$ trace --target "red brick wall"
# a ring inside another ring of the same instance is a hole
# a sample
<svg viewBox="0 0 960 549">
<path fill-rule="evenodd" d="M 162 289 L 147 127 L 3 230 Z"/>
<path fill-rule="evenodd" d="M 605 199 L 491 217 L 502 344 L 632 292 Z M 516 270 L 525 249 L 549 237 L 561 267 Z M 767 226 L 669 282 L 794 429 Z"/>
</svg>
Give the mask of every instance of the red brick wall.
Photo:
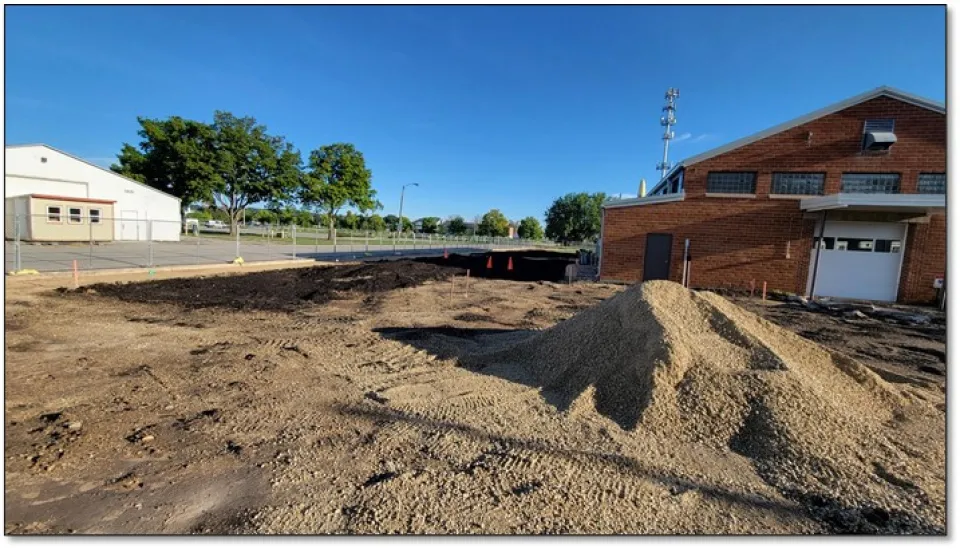
<svg viewBox="0 0 960 549">
<path fill-rule="evenodd" d="M 936 298 L 936 291 L 933 287 L 934 279 L 945 275 L 946 263 L 946 216 L 942 214 L 934 214 L 929 224 L 911 224 L 908 233 L 899 289 L 899 300 L 910 303 L 929 302 Z"/>
<path fill-rule="evenodd" d="M 634 281 L 641 279 L 646 232 L 661 232 L 674 234 L 671 280 L 681 281 L 683 240 L 690 237 L 693 261 L 692 286 L 749 286 L 751 280 L 768 281 L 768 288 L 805 292 L 814 222 L 803 219 L 798 200 L 769 198 L 773 171 L 825 172 L 825 194 L 838 193 L 843 172 L 876 172 L 901 173 L 901 193 L 915 193 L 919 172 L 946 172 L 946 116 L 883 96 L 774 135 L 686 168 L 684 175 L 685 201 L 664 204 L 606 209 L 601 278 L 611 280 Z M 901 301 L 920 301 L 933 298 L 932 275 L 941 274 L 945 265 L 945 219 L 936 216 L 930 225 L 910 225 L 901 285 Z M 711 171 L 757 171 L 756 199 L 705 196 L 707 175 Z M 894 118 L 898 142 L 887 155 L 865 155 L 859 152 L 864 121 L 873 118 Z M 787 259 L 787 242 L 791 253 Z"/>
<path fill-rule="evenodd" d="M 812 243 L 813 222 L 804 219 L 794 200 L 762 200 L 719 198 L 703 198 L 648 206 L 605 209 L 604 218 L 604 240 L 601 278 L 634 282 L 642 277 L 643 260 L 647 232 L 673 233 L 671 280 L 681 282 L 684 239 L 690 239 L 691 271 L 691 286 L 700 287 L 730 286 L 748 288 L 752 279 L 758 288 L 766 280 L 769 288 L 801 293 L 805 290 L 806 276 Z"/>
</svg>

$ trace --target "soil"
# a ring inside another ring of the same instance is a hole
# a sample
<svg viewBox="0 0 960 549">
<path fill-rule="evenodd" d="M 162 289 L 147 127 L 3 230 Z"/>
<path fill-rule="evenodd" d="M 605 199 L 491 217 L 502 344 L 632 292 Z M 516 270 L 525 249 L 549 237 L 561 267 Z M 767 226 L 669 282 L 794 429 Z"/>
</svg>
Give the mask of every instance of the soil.
<svg viewBox="0 0 960 549">
<path fill-rule="evenodd" d="M 744 297 L 729 297 L 734 303 L 823 346 L 843 352 L 867 365 L 887 381 L 916 384 L 929 387 L 945 387 L 946 365 L 946 314 L 932 307 L 897 306 L 902 310 L 930 317 L 929 324 L 915 325 L 869 318 L 834 316 L 797 305 Z"/>
<path fill-rule="evenodd" d="M 227 307 L 245 310 L 280 310 L 295 311 L 311 304 L 323 304 L 331 300 L 358 295 L 369 297 L 371 301 L 388 291 L 416 286 L 428 281 L 447 280 L 452 276 L 466 274 L 462 268 L 407 261 L 380 261 L 342 266 L 326 266 L 255 273 L 244 276 L 221 276 L 171 279 L 143 284 L 94 284 L 66 292 L 95 293 L 141 303 L 177 303 L 190 308 Z"/>
<path fill-rule="evenodd" d="M 631 406 L 596 406 L 600 382 L 580 391 L 547 391 L 535 368 L 475 364 L 478 357 L 503 357 L 580 320 L 572 316 L 624 291 L 624 286 L 589 283 L 562 284 L 466 278 L 440 266 L 402 262 L 102 286 L 92 291 L 8 291 L 6 301 L 6 533 L 747 533 L 942 532 L 941 511 L 946 492 L 935 465 L 942 460 L 943 389 L 876 380 L 881 394 L 891 390 L 934 416 L 895 412 L 890 404 L 880 407 L 904 433 L 896 448 L 860 449 L 872 469 L 850 468 L 849 441 L 838 454 L 808 440 L 799 442 L 797 490 L 769 470 L 789 469 L 741 444 L 703 436 L 679 437 L 616 412 Z M 826 453 L 844 458 L 807 479 L 811 463 Z M 888 439 L 879 411 L 870 416 L 868 435 Z M 869 404 L 878 397 L 855 386 L 849 390 Z M 905 456 L 904 463 L 890 464 L 890 455 Z"/>
</svg>

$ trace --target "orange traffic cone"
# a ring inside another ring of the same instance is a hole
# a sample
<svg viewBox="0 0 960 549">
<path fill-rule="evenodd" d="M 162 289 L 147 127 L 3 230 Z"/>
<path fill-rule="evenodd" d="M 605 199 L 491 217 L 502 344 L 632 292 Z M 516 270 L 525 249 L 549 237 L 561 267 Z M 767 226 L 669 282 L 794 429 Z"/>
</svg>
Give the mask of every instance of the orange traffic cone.
<svg viewBox="0 0 960 549">
<path fill-rule="evenodd" d="M 486 267 L 488 269 L 492 269 L 493 265 L 492 256 L 490 256 L 489 255 L 488 260 Z"/>
<path fill-rule="evenodd" d="M 508 263 L 507 270 L 512 272 L 513 268 L 512 256 L 508 258 Z"/>
<path fill-rule="evenodd" d="M 443 258 L 446 259 L 448 259 L 448 252 L 446 248 L 444 248 Z"/>
</svg>

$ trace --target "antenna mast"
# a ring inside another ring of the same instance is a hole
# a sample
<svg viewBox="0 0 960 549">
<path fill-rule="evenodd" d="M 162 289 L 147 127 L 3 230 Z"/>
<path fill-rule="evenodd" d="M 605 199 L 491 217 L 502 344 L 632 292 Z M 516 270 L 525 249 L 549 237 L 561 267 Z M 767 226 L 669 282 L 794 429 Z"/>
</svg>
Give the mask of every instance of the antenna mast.
<svg viewBox="0 0 960 549">
<path fill-rule="evenodd" d="M 676 124 L 675 111 L 675 101 L 680 95 L 679 89 L 670 88 L 666 91 L 665 97 L 667 104 L 663 108 L 664 114 L 660 120 L 660 124 L 666 128 L 662 138 L 664 142 L 663 157 L 662 161 L 655 166 L 661 171 L 661 180 L 663 179 L 670 168 L 668 157 L 669 142 L 674 138 L 674 132 L 671 131 L 671 127 Z"/>
</svg>

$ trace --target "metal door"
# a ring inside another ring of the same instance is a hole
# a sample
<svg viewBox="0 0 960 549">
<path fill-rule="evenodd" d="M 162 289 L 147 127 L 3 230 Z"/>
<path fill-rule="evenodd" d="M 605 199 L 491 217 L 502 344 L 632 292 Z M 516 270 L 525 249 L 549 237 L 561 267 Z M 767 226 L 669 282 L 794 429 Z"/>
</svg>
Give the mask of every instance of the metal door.
<svg viewBox="0 0 960 549">
<path fill-rule="evenodd" d="M 649 233 L 647 236 L 644 255 L 643 280 L 664 280 L 669 279 L 670 273 L 670 263 L 672 248 L 672 234 Z"/>
<path fill-rule="evenodd" d="M 124 210 L 120 212 L 120 240 L 139 240 L 139 229 L 138 212 L 134 210 Z"/>
</svg>

